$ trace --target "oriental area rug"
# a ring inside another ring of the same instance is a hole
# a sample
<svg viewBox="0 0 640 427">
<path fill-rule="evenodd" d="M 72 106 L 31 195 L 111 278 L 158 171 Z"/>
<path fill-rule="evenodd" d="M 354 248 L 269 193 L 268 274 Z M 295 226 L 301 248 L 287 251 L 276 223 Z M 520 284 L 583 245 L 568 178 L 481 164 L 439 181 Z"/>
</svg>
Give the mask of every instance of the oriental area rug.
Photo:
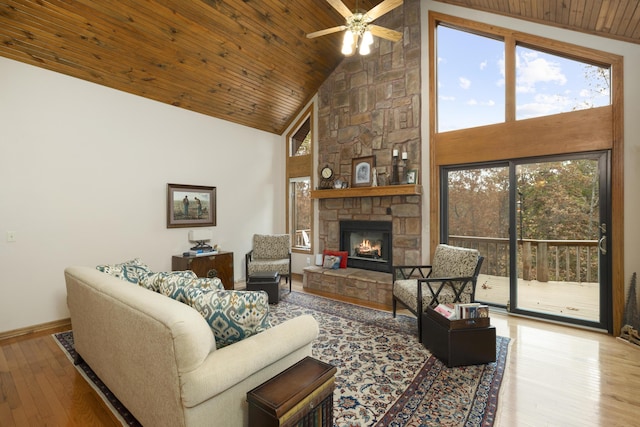
<svg viewBox="0 0 640 427">
<path fill-rule="evenodd" d="M 303 314 L 312 314 L 320 326 L 320 335 L 313 345 L 313 357 L 337 367 L 334 401 L 334 427 L 379 426 L 493 426 L 496 416 L 498 396 L 506 363 L 509 339 L 498 336 L 496 340 L 496 363 L 449 368 L 431 354 L 418 342 L 416 318 L 400 315 L 394 319 L 389 312 L 369 309 L 304 293 L 287 291 L 282 293 L 279 304 L 270 305 L 270 318 L 273 325 Z M 124 425 L 139 426 L 138 422 L 104 385 L 84 362 L 76 367 L 103 399 Z M 72 361 L 74 354 L 72 330 L 53 335 Z"/>
</svg>

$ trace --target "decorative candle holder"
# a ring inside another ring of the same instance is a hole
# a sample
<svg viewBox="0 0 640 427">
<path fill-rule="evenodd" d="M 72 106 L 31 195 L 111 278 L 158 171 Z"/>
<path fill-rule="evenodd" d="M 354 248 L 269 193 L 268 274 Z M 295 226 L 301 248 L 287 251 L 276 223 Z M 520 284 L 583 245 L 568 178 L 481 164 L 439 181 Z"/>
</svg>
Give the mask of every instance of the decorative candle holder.
<svg viewBox="0 0 640 427">
<path fill-rule="evenodd" d="M 392 154 L 392 172 L 390 185 L 395 185 L 399 184 L 400 180 L 399 178 L 398 161 L 398 151 L 397 149 L 393 149 Z"/>
</svg>

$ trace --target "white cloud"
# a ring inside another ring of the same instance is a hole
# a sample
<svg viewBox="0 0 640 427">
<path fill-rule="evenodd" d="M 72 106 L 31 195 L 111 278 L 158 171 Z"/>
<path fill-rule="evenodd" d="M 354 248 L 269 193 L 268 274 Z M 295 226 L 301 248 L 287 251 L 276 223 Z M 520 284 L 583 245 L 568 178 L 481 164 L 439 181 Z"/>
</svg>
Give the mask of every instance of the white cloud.
<svg viewBox="0 0 640 427">
<path fill-rule="evenodd" d="M 527 118 L 537 117 L 550 115 L 568 111 L 567 106 L 573 104 L 572 100 L 566 97 L 557 95 L 553 95 L 539 94 L 534 97 L 532 102 L 516 106 L 518 112 L 517 116 L 522 119 Z"/>
<path fill-rule="evenodd" d="M 486 61 L 481 62 L 480 65 L 480 70 L 484 70 L 487 66 L 488 65 L 488 61 L 484 60 Z"/>
<path fill-rule="evenodd" d="M 468 79 L 464 77 L 459 77 L 459 86 L 463 89 L 468 89 L 471 85 L 471 81 Z"/>
<path fill-rule="evenodd" d="M 455 96 L 445 96 L 441 95 L 440 97 L 439 95 L 439 99 L 443 101 L 455 101 Z"/>
<path fill-rule="evenodd" d="M 465 104 L 473 106 L 475 105 L 478 105 L 478 103 L 475 99 L 471 99 Z"/>
<path fill-rule="evenodd" d="M 559 85 L 563 85 L 567 83 L 567 79 L 562 70 L 559 64 L 544 58 L 539 57 L 539 52 L 527 51 L 516 56 L 516 80 L 521 89 L 535 90 L 535 84 L 542 82 L 551 82 Z"/>
</svg>

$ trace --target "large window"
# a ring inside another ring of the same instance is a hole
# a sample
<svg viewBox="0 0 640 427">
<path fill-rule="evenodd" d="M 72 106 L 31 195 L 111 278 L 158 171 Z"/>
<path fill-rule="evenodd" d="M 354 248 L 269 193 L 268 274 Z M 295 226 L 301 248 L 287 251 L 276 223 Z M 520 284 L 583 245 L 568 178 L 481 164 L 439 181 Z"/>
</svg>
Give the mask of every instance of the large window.
<svg viewBox="0 0 640 427">
<path fill-rule="evenodd" d="M 312 140 L 312 108 L 310 108 L 293 128 L 287 138 L 287 197 L 287 224 L 292 244 L 292 250 L 295 252 L 312 253 L 313 221 L 312 201 L 310 196 L 312 185 Z"/>
<path fill-rule="evenodd" d="M 437 27 L 436 64 L 437 88 L 437 131 L 442 132 L 500 123 L 511 120 L 519 120 L 611 105 L 611 78 L 609 65 L 601 65 L 587 58 L 574 59 L 574 52 L 550 53 L 542 49 L 501 34 L 484 34 L 476 30 L 457 28 L 440 23 Z"/>
<path fill-rule="evenodd" d="M 437 56 L 438 95 L 437 99 L 438 119 L 438 131 L 442 132 L 447 131 L 504 122 L 505 118 L 504 67 L 504 45 L 502 41 L 439 25 L 437 41 Z"/>
<path fill-rule="evenodd" d="M 430 200 L 433 214 L 430 218 L 431 248 L 454 235 L 466 234 L 457 229 L 449 230 L 446 225 L 458 226 L 453 220 L 463 211 L 460 205 L 453 206 L 457 211 L 443 213 L 443 194 L 455 174 L 443 179 L 441 171 L 451 168 L 461 171 L 474 170 L 479 165 L 537 165 L 540 159 L 551 159 L 561 162 L 600 153 L 607 163 L 601 167 L 599 189 L 612 191 L 603 205 L 597 235 L 600 269 L 595 273 L 585 267 L 594 263 L 593 236 L 529 236 L 525 213 L 531 214 L 533 198 L 526 192 L 531 189 L 509 185 L 510 214 L 510 276 L 511 308 L 522 309 L 518 304 L 526 301 L 515 279 L 521 270 L 529 272 L 537 252 L 529 248 L 529 240 L 548 245 L 567 245 L 577 239 L 586 241 L 590 251 L 577 257 L 578 249 L 567 250 L 551 263 L 539 263 L 541 277 L 546 280 L 545 269 L 550 265 L 561 274 L 566 265 L 592 274 L 587 278 L 580 277 L 576 282 L 597 280 L 600 293 L 594 301 L 602 302 L 600 314 L 588 319 L 596 319 L 610 331 L 620 331 L 624 302 L 623 155 L 622 57 L 610 53 L 452 16 L 430 12 L 430 88 L 429 110 L 431 179 Z M 559 193 L 543 207 L 540 220 L 560 220 L 559 210 L 577 210 L 561 198 Z M 491 253 L 487 252 L 484 269 L 491 267 Z M 587 192 L 573 195 L 579 199 L 592 194 Z M 514 253 L 521 242 L 524 253 Z M 489 174 L 480 174 L 483 180 L 489 179 Z M 515 172 L 511 172 L 511 181 L 515 182 Z M 477 240 L 478 236 L 469 231 L 470 236 Z M 484 214 L 480 221 L 491 219 Z M 480 236 L 498 239 L 503 236 Z M 570 179 L 563 177 L 563 184 Z"/>
<path fill-rule="evenodd" d="M 311 188 L 311 182 L 310 177 L 301 177 L 297 178 L 290 178 L 289 182 L 290 206 L 289 212 L 292 243 L 293 249 L 310 250 L 311 244 L 312 215 L 310 194 Z"/>
</svg>

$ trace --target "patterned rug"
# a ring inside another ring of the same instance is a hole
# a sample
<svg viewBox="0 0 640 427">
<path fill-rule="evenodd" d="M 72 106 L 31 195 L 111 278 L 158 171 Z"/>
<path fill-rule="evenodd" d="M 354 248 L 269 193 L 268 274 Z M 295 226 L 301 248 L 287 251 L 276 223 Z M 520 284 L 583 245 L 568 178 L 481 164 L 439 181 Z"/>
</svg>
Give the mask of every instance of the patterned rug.
<svg viewBox="0 0 640 427">
<path fill-rule="evenodd" d="M 400 315 L 394 319 L 389 312 L 374 310 L 294 291 L 282 293 L 279 304 L 270 306 L 271 321 L 274 325 L 301 314 L 312 314 L 320 326 L 320 334 L 313 346 L 313 356 L 337 367 L 336 384 L 334 395 L 334 427 L 377 426 L 492 426 L 495 420 L 498 396 L 506 362 L 509 338 L 496 337 L 496 362 L 482 365 L 449 368 L 428 352 L 417 340 L 417 327 L 415 318 Z M 138 422 L 102 383 L 86 364 L 82 363 L 77 368 L 111 408 L 120 418 L 123 425 L 138 426 Z M 72 361 L 75 355 L 72 331 L 53 335 Z"/>
</svg>

